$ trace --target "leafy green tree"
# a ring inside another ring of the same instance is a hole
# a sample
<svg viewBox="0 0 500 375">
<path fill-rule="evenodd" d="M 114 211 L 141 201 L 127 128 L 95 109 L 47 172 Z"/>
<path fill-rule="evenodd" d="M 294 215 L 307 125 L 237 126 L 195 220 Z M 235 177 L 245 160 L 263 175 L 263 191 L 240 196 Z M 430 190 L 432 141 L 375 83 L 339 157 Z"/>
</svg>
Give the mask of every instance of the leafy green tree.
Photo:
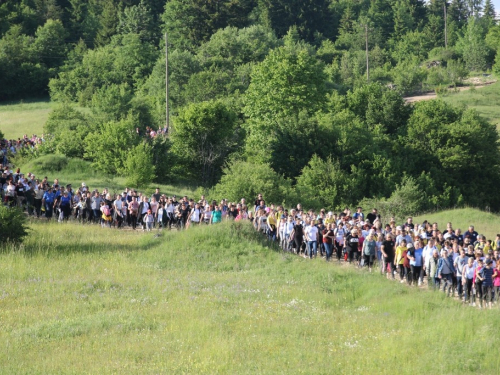
<svg viewBox="0 0 500 375">
<path fill-rule="evenodd" d="M 466 66 L 469 70 L 476 71 L 482 71 L 486 69 L 488 65 L 488 57 L 489 53 L 488 48 L 484 41 L 485 31 L 475 19 L 470 18 L 465 29 L 463 37 L 459 38 L 456 46 L 457 50 L 461 53 Z"/>
<path fill-rule="evenodd" d="M 133 94 L 130 87 L 126 82 L 121 84 L 113 84 L 99 88 L 92 97 L 91 107 L 93 114 L 103 122 L 116 121 L 126 117 L 130 108 L 130 103 L 133 98 Z"/>
<path fill-rule="evenodd" d="M 109 122 L 99 126 L 96 130 L 88 134 L 84 141 L 85 152 L 84 153 L 84 158 L 92 161 L 92 165 L 97 169 L 105 173 L 112 175 L 122 175 L 125 170 L 125 164 L 130 150 L 135 147 L 139 140 L 135 132 L 135 122 L 132 117 L 116 122 Z"/>
<path fill-rule="evenodd" d="M 249 200 L 253 197 L 257 197 L 258 194 L 262 194 L 267 203 L 281 203 L 292 202 L 293 195 L 290 181 L 284 178 L 273 170 L 268 164 L 255 163 L 239 160 L 235 160 L 228 164 L 223 170 L 223 174 L 218 184 L 214 186 L 211 192 L 211 196 L 223 197 L 233 201 L 238 201 L 243 197 Z"/>
<path fill-rule="evenodd" d="M 487 45 L 490 49 L 494 51 L 498 51 L 500 48 L 500 25 L 495 25 L 489 29 L 487 35 L 486 33 L 485 41 Z"/>
<path fill-rule="evenodd" d="M 422 84 L 425 79 L 427 75 L 427 71 L 420 66 L 418 59 L 414 58 L 411 60 L 406 60 L 401 62 L 391 71 L 393 80 L 393 82 L 396 86 L 397 90 L 402 94 L 410 94 L 422 89 Z"/>
<path fill-rule="evenodd" d="M 247 125 L 247 150 L 258 155 L 263 160 L 269 160 L 266 151 L 274 136 L 273 134 L 278 120 L 283 117 L 296 116 L 302 111 L 311 114 L 323 108 L 326 102 L 326 89 L 325 85 L 326 75 L 323 69 L 324 65 L 304 46 L 295 44 L 281 47 L 271 51 L 263 62 L 255 66 L 251 76 L 251 82 L 245 96 L 245 105 L 243 112 L 248 118 Z M 266 134 L 263 140 L 262 134 Z"/>
<path fill-rule="evenodd" d="M 172 115 L 176 114 L 179 108 L 183 107 L 186 103 L 185 92 L 185 87 L 189 81 L 190 77 L 201 70 L 200 63 L 191 52 L 175 50 L 169 54 L 169 103 Z M 166 121 L 165 94 L 165 56 L 161 56 L 156 62 L 151 73 L 142 86 L 140 95 L 147 99 L 153 117 L 156 124 L 165 124 Z"/>
<path fill-rule="evenodd" d="M 49 68 L 57 67 L 62 64 L 66 57 L 67 51 L 67 46 L 65 43 L 65 38 L 67 37 L 67 33 L 61 21 L 48 19 L 45 24 L 37 29 L 33 46 L 34 53 L 37 55 L 37 59 Z"/>
<path fill-rule="evenodd" d="M 33 50 L 33 39 L 22 33 L 22 27 L 19 25 L 14 25 L 9 30 L 0 40 L 0 99 L 12 99 L 28 95 L 37 95 L 45 93 L 46 87 L 48 80 L 48 72 L 46 66 L 38 62 Z"/>
<path fill-rule="evenodd" d="M 169 43 L 176 48 L 192 50 L 204 42 L 208 41 L 211 35 L 217 30 L 228 26 L 243 27 L 249 23 L 248 16 L 254 7 L 254 0 L 172 0 L 167 2 L 162 18 L 169 36 Z"/>
<path fill-rule="evenodd" d="M 125 167 L 125 175 L 127 179 L 127 184 L 132 186 L 141 187 L 147 187 L 155 178 L 155 166 L 153 165 L 152 148 L 147 142 L 141 142 L 128 153 Z"/>
<path fill-rule="evenodd" d="M 277 124 L 274 130 L 274 137 L 267 151 L 270 157 L 270 163 L 272 168 L 278 173 L 286 178 L 295 178 L 298 176 L 314 154 L 325 158 L 331 154 L 332 150 L 332 144 L 335 140 L 333 131 L 330 124 L 319 123 L 317 119 L 308 115 L 306 111 L 302 111 L 298 116 L 289 116 L 278 119 Z"/>
<path fill-rule="evenodd" d="M 175 163 L 175 159 L 171 151 L 171 142 L 168 136 L 157 136 L 149 140 L 149 144 L 151 145 L 152 151 L 151 150 L 152 163 L 155 167 L 156 178 L 155 179 L 156 182 L 165 183 L 170 181 L 172 167 Z"/>
<path fill-rule="evenodd" d="M 150 9 L 145 1 L 141 0 L 139 4 L 127 7 L 121 12 L 119 14 L 119 23 L 117 28 L 119 33 L 126 34 L 137 34 L 142 41 L 151 41 L 154 39 L 155 29 L 154 19 Z"/>
<path fill-rule="evenodd" d="M 410 107 L 406 105 L 404 99 L 395 91 L 376 83 L 372 83 L 348 92 L 347 97 L 347 108 L 352 112 L 373 131 L 377 126 L 381 126 L 384 132 L 390 134 L 396 134 L 400 128 L 404 127 L 408 119 L 411 112 Z"/>
<path fill-rule="evenodd" d="M 316 34 L 322 34 L 328 37 L 332 35 L 332 27 L 333 18 L 329 8 L 329 2 L 326 0 L 258 0 L 261 17 L 265 25 L 275 31 L 278 37 L 284 36 L 292 26 L 296 26 L 301 38 L 309 42 L 314 42 Z"/>
<path fill-rule="evenodd" d="M 212 184 L 219 178 L 222 166 L 230 152 L 234 149 L 238 140 L 235 136 L 236 128 L 236 113 L 218 100 L 198 103 L 193 103 L 183 108 L 175 118 L 171 137 L 172 143 L 172 151 L 178 158 L 178 167 L 186 177 L 197 181 L 204 186 Z"/>
<path fill-rule="evenodd" d="M 206 70 L 193 74 L 190 78 L 184 89 L 184 96 L 187 103 L 192 102 L 196 103 L 224 97 L 228 94 L 227 87 L 231 80 L 230 74 L 226 71 L 215 68 L 215 69 Z"/>
<path fill-rule="evenodd" d="M 84 154 L 84 139 L 93 128 L 87 116 L 68 104 L 61 104 L 52 110 L 44 126 L 44 134 L 51 134 L 53 138 L 49 142 L 53 143 L 57 152 L 70 157 L 77 157 L 82 158 Z"/>
<path fill-rule="evenodd" d="M 438 100 L 417 103 L 408 123 L 407 138 L 411 157 L 419 160 L 418 175 L 424 170 L 430 172 L 431 177 L 442 193 L 446 184 L 457 188 L 469 204 L 481 206 L 486 205 L 497 207 L 500 203 L 496 190 L 496 182 L 499 178 L 498 166 L 500 159 L 500 153 L 497 146 L 499 138 L 495 126 L 479 116 L 474 110 L 466 110 L 457 108 Z M 481 175 L 489 177 L 475 180 L 469 178 L 471 170 L 480 171 Z"/>
<path fill-rule="evenodd" d="M 156 56 L 155 48 L 150 43 L 142 43 L 138 35 L 133 34 L 115 36 L 111 44 L 85 52 L 80 63 L 77 63 L 74 69 L 70 70 L 63 69 L 57 78 L 51 80 L 49 84 L 51 95 L 54 99 L 76 101 L 83 105 L 89 105 L 92 101 L 92 95 L 105 86 L 128 84 L 128 86 L 135 89 L 141 86 L 151 72 Z"/>
<path fill-rule="evenodd" d="M 45 24 L 49 20 L 60 20 L 63 14 L 63 10 L 59 4 L 57 0 L 34 0 L 34 5 L 36 14 L 39 20 L 39 24 Z"/>
<path fill-rule="evenodd" d="M 297 180 L 296 188 L 302 202 L 306 207 L 339 209 L 343 206 L 352 204 L 361 198 L 359 195 L 359 187 L 362 182 L 360 176 L 355 174 L 350 174 L 343 170 L 338 161 L 331 158 L 324 160 L 314 155 L 307 166 L 303 169 L 302 173 Z"/>
<path fill-rule="evenodd" d="M 396 62 L 400 62 L 404 60 L 410 60 L 414 57 L 420 60 L 426 59 L 428 51 L 431 47 L 426 39 L 426 35 L 422 32 L 416 31 L 411 31 L 399 38 L 394 40 L 395 45 L 393 49 L 392 56 Z"/>
</svg>

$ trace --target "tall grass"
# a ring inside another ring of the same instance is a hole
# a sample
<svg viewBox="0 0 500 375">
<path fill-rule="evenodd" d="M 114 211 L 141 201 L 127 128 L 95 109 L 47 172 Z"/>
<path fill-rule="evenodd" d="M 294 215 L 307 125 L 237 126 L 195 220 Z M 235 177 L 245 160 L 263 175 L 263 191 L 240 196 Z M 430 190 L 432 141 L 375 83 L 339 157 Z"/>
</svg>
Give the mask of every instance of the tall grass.
<svg viewBox="0 0 500 375">
<path fill-rule="evenodd" d="M 157 238 L 147 234 L 80 226 L 36 223 L 23 249 L 6 249 L 0 257 L 0 373 L 44 374 L 49 373 L 300 373 L 349 374 L 372 373 L 498 373 L 500 369 L 498 355 L 499 335 L 494 331 L 500 320 L 498 311 L 481 311 L 464 307 L 439 293 L 410 288 L 385 280 L 381 276 L 317 260 L 307 260 L 273 250 L 248 225 L 231 223 L 208 227 L 198 227 L 179 233 L 165 233 Z"/>
</svg>

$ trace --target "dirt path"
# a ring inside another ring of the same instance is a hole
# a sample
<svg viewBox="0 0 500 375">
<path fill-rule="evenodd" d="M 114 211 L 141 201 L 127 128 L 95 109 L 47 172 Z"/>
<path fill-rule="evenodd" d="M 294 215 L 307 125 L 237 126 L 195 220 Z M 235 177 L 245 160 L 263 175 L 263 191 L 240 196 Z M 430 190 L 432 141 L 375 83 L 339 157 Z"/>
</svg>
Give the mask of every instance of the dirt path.
<svg viewBox="0 0 500 375">
<path fill-rule="evenodd" d="M 411 103 L 425 100 L 429 100 L 437 98 L 437 96 L 435 92 L 429 92 L 424 94 L 415 96 L 405 97 L 404 99 L 407 103 Z M 474 84 L 473 87 L 476 89 L 482 88 L 486 86 L 490 85 L 496 82 L 496 80 L 490 80 L 492 81 L 487 81 L 483 83 L 478 84 Z M 459 92 L 468 90 L 472 87 L 470 86 L 464 86 L 460 87 L 457 87 L 456 90 L 461 91 Z M 454 92 L 455 91 L 455 87 L 449 87 L 450 91 Z"/>
</svg>

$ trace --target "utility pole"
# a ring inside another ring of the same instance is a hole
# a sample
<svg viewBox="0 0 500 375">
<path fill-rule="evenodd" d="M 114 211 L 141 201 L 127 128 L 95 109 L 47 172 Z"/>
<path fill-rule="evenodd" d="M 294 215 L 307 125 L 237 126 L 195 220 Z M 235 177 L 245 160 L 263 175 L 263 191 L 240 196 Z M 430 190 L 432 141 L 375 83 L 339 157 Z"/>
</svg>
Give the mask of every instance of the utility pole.
<svg viewBox="0 0 500 375">
<path fill-rule="evenodd" d="M 366 67 L 367 83 L 369 83 L 369 56 L 368 51 L 369 53 L 368 46 L 368 26 L 369 25 L 365 24 L 365 33 L 366 51 Z"/>
<path fill-rule="evenodd" d="M 447 49 L 448 42 L 447 35 L 447 15 L 446 2 L 445 0 L 444 7 L 444 23 L 445 27 L 444 31 L 445 41 L 445 48 Z"/>
<path fill-rule="evenodd" d="M 165 32 L 165 53 L 166 61 L 165 65 L 166 73 L 165 85 L 166 101 L 166 122 L 167 132 L 170 132 L 169 123 L 169 109 L 168 96 L 169 98 L 168 92 L 169 86 L 168 81 L 169 83 L 168 68 L 168 41 L 167 32 Z"/>
</svg>

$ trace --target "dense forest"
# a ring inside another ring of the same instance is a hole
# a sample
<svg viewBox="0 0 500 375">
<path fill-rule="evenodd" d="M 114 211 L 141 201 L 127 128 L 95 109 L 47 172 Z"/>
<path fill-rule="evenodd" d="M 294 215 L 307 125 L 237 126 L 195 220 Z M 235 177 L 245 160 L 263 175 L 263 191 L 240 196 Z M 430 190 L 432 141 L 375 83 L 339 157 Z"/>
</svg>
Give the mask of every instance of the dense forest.
<svg viewBox="0 0 500 375">
<path fill-rule="evenodd" d="M 500 155 L 496 128 L 473 111 L 433 101 L 407 105 L 402 95 L 461 84 L 471 73 L 500 70 L 496 56 L 500 46 L 500 32 L 491 0 L 422 1 L 418 0 L 60 0 L 7 0 L 0 3 L 0 99 L 5 100 L 48 94 L 61 105 L 53 111 L 45 127 L 47 142 L 30 158 L 45 153 L 58 153 L 91 161 L 96 169 L 115 175 L 144 171 L 158 181 L 192 181 L 234 200 L 262 191 L 273 201 L 300 199 L 309 205 L 336 208 L 365 200 L 397 210 L 399 202 L 405 201 L 408 209 L 415 211 L 466 204 L 500 210 L 500 196 L 495 189 L 500 179 Z M 157 128 L 165 126 L 165 32 L 168 36 L 170 136 L 147 139 L 136 135 L 148 127 Z"/>
</svg>

